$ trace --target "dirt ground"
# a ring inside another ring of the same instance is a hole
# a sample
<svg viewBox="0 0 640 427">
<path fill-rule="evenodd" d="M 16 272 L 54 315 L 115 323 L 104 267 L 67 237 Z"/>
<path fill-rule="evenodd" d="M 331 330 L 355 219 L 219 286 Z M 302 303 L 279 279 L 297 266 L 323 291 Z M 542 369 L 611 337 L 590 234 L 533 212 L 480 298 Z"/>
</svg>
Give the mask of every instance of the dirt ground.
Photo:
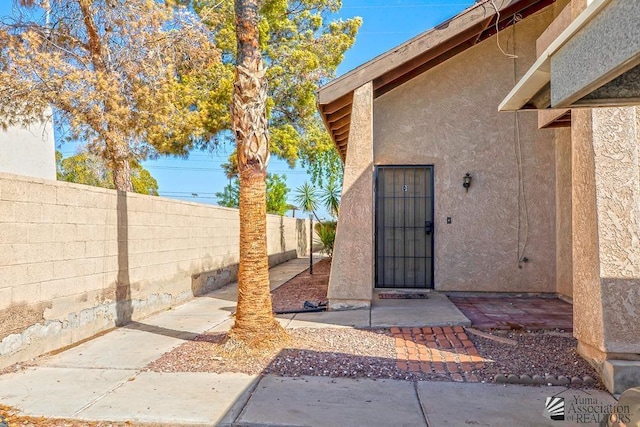
<svg viewBox="0 0 640 427">
<path fill-rule="evenodd" d="M 75 420 L 51 419 L 21 416 L 11 408 L 6 406 L 0 405 L 0 427 L 89 427 L 159 427 L 159 424 L 145 424 L 126 422 L 92 422 Z"/>
<path fill-rule="evenodd" d="M 272 292 L 272 302 L 274 312 L 290 311 L 295 310 L 302 310 L 305 300 L 315 304 L 326 302 L 329 277 L 331 262 L 331 258 L 324 258 L 313 266 L 313 274 L 310 274 L 309 269 L 299 274 Z"/>
</svg>

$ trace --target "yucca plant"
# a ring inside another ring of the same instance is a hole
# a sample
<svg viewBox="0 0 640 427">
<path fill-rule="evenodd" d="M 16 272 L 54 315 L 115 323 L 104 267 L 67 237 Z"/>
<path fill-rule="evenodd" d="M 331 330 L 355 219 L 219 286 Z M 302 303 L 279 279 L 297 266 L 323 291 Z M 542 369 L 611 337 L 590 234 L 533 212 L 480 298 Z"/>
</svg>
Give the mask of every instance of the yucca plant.
<svg viewBox="0 0 640 427">
<path fill-rule="evenodd" d="M 323 249 L 322 250 L 331 258 L 333 252 L 336 233 L 336 229 L 337 223 L 336 221 L 328 221 L 330 222 L 318 223 L 315 228 L 317 237 L 316 242 L 322 245 Z"/>
<path fill-rule="evenodd" d="M 315 231 L 317 236 L 316 243 L 321 244 L 325 253 L 331 257 L 333 252 L 337 223 L 335 220 L 331 221 L 321 221 L 316 212 L 319 206 L 323 205 L 333 218 L 337 218 L 339 211 L 341 188 L 340 183 L 334 180 L 330 180 L 323 188 L 318 189 L 306 182 L 296 190 L 295 200 L 302 210 L 312 214 L 318 222 L 315 227 Z"/>
</svg>

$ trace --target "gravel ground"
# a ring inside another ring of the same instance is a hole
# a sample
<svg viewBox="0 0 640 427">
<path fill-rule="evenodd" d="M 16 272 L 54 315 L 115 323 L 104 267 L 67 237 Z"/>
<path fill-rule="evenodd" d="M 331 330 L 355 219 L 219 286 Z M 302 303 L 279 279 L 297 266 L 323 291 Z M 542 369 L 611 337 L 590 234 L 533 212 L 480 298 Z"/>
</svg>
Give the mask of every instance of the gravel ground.
<svg viewBox="0 0 640 427">
<path fill-rule="evenodd" d="M 221 355 L 219 347 L 225 336 L 221 333 L 200 335 L 195 340 L 187 342 L 148 365 L 145 369 L 160 372 L 239 372 L 250 374 L 265 373 L 291 377 L 306 375 L 335 377 L 416 380 L 453 381 L 449 373 L 408 372 L 397 366 L 396 349 L 394 337 L 388 329 L 303 329 L 290 330 L 291 342 L 287 347 L 260 358 L 224 359 Z M 563 331 L 495 331 L 490 333 L 517 341 L 516 346 L 477 336 L 471 333 L 467 334 L 483 358 L 487 360 L 483 368 L 471 371 L 480 381 L 493 382 L 495 375 L 558 375 L 599 378 L 591 366 L 576 353 L 576 340 Z M 319 302 L 325 301 L 331 260 L 325 259 L 314 265 L 314 274 L 310 275 L 308 270 L 298 275 L 272 292 L 274 311 L 301 309 L 304 301 Z"/>
<path fill-rule="evenodd" d="M 495 375 L 502 374 L 507 375 L 511 374 L 532 376 L 537 375 L 544 377 L 548 375 L 558 376 L 563 375 L 569 378 L 575 376 L 580 377 L 589 376 L 597 380 L 598 376 L 595 371 L 576 351 L 577 341 L 568 333 L 561 331 L 493 331 L 493 335 L 509 338 L 517 342 L 516 346 L 501 343 L 469 333 L 469 337 L 481 355 L 485 358 L 494 361 L 487 364 L 481 373 L 483 379 L 492 379 Z"/>
<path fill-rule="evenodd" d="M 271 373 L 286 376 L 315 375 L 332 376 L 389 378 L 386 374 L 395 369 L 395 351 L 394 340 L 388 330 L 326 329 L 303 328 L 288 331 L 292 339 L 291 345 L 261 358 L 243 358 L 231 360 L 220 357 L 219 344 L 224 338 L 224 333 L 204 334 L 164 355 L 147 366 L 147 370 L 163 372 L 241 372 L 250 374 Z"/>
<path fill-rule="evenodd" d="M 293 341 L 286 347 L 260 359 L 245 359 L 231 360 L 220 357 L 219 346 L 225 334 L 204 334 L 164 355 L 146 367 L 149 371 L 168 372 L 241 372 L 249 374 L 263 373 L 291 377 L 306 375 L 315 376 L 411 380 L 452 381 L 450 374 L 410 372 L 398 368 L 394 339 L 388 329 L 376 329 L 367 330 L 337 329 L 303 329 L 289 330 Z M 482 369 L 476 369 L 472 371 L 480 381 L 491 382 L 496 374 L 539 375 L 590 376 L 597 379 L 596 373 L 575 351 L 576 342 L 573 338 L 547 332 L 518 332 L 507 335 L 517 342 L 515 346 L 468 334 L 483 358 L 488 360 Z"/>
</svg>

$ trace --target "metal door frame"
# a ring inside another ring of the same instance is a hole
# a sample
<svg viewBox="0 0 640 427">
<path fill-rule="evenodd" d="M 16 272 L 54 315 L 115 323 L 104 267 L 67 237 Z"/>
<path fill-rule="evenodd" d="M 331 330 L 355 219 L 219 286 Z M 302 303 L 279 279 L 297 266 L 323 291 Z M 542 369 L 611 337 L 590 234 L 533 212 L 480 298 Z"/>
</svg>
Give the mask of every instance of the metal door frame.
<svg viewBox="0 0 640 427">
<path fill-rule="evenodd" d="M 431 169 L 430 185 L 432 193 L 431 196 L 431 216 L 433 224 L 433 229 L 431 237 L 431 269 L 430 273 L 431 285 L 423 288 L 392 288 L 395 289 L 435 289 L 434 277 L 435 265 L 435 256 L 434 249 L 435 233 L 436 229 L 435 224 L 435 199 L 434 176 L 435 168 L 433 164 L 429 165 L 412 165 L 408 164 L 404 165 L 386 165 L 382 164 L 374 166 L 374 229 L 374 261 L 373 265 L 374 269 L 374 288 L 381 289 L 385 289 L 378 286 L 378 270 L 377 266 L 378 258 L 378 216 L 379 202 L 378 198 L 379 176 L 379 169 L 383 168 L 388 169 L 401 169 L 418 168 Z"/>
</svg>

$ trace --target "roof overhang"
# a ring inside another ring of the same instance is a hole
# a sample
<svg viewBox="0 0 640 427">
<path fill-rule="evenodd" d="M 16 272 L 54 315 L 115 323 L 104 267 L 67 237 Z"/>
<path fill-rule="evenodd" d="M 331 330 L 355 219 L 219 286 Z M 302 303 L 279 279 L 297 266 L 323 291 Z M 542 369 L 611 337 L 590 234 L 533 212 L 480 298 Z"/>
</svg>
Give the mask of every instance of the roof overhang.
<svg viewBox="0 0 640 427">
<path fill-rule="evenodd" d="M 592 0 L 587 7 L 547 48 L 502 102 L 499 107 L 499 111 L 515 111 L 523 109 L 570 108 L 635 105 L 640 103 L 640 27 L 637 22 L 640 15 L 640 0 Z"/>
<path fill-rule="evenodd" d="M 510 0 L 502 1 L 497 14 L 490 0 L 484 0 L 467 9 L 451 19 L 423 33 L 332 81 L 318 90 L 318 108 L 326 126 L 344 161 L 349 135 L 353 94 L 354 90 L 369 82 L 373 83 L 374 99 L 401 85 L 480 42 L 496 34 L 496 28 L 501 31 L 515 23 L 514 16 L 525 18 L 552 4 L 557 0 Z"/>
</svg>

